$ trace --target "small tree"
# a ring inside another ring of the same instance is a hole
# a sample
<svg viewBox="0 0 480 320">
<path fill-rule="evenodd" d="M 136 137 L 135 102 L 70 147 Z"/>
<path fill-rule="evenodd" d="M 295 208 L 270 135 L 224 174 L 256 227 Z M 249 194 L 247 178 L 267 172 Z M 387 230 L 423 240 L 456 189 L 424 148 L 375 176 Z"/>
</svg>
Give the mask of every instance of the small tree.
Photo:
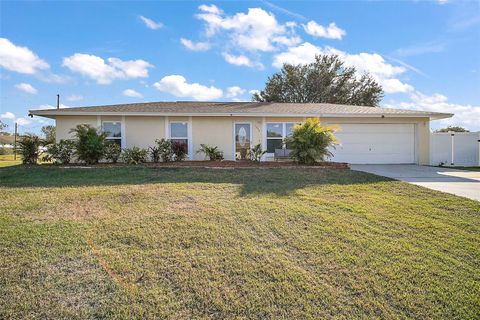
<svg viewBox="0 0 480 320">
<path fill-rule="evenodd" d="M 26 134 L 19 139 L 17 147 L 17 151 L 21 154 L 22 158 L 22 162 L 25 164 L 37 164 L 38 157 L 40 152 L 39 148 L 43 143 L 41 139 L 37 136 L 32 134 Z"/>
<path fill-rule="evenodd" d="M 113 143 L 107 143 L 105 147 L 104 154 L 105 159 L 113 163 L 117 163 L 117 162 L 120 157 L 121 153 L 121 149 L 119 145 L 118 144 L 111 142 Z"/>
<path fill-rule="evenodd" d="M 98 163 L 104 154 L 105 143 L 106 133 L 99 132 L 94 128 L 90 125 L 82 124 L 83 125 L 78 125 L 73 129 L 69 132 L 73 133 L 76 139 L 75 143 L 76 151 L 77 156 L 79 160 L 83 161 L 88 164 Z"/>
<path fill-rule="evenodd" d="M 66 140 L 62 139 L 57 143 L 49 144 L 47 151 L 49 155 L 44 158 L 48 160 L 52 160 L 56 163 L 65 164 L 69 164 L 74 153 L 75 146 L 75 142 L 71 140 Z"/>
<path fill-rule="evenodd" d="M 169 140 L 163 138 L 161 139 L 157 139 L 156 142 L 158 146 L 159 150 L 160 158 L 161 156 L 162 161 L 167 162 L 173 161 L 174 155 L 175 155 L 172 148 L 172 142 Z"/>
<path fill-rule="evenodd" d="M 441 133 L 448 132 L 468 132 L 470 131 L 462 127 L 458 126 L 448 126 L 448 127 L 436 130 L 435 132 Z"/>
<path fill-rule="evenodd" d="M 137 147 L 131 147 L 133 148 L 129 148 L 123 149 L 121 156 L 123 162 L 135 165 L 146 162 L 148 153 L 146 149 L 144 149 Z"/>
<path fill-rule="evenodd" d="M 217 146 L 213 147 L 205 144 L 200 144 L 201 148 L 196 152 L 199 153 L 204 153 L 206 158 L 208 157 L 209 160 L 214 161 L 224 160 L 223 152 L 219 150 Z"/>
<path fill-rule="evenodd" d="M 296 162 L 303 164 L 312 164 L 318 161 L 322 161 L 326 158 L 332 156 L 332 153 L 327 148 L 332 147 L 337 143 L 337 141 L 334 135 L 335 127 L 322 127 L 319 118 L 308 118 L 305 122 L 294 127 L 292 136 L 286 139 L 287 144 L 288 143 L 291 150 L 290 155 Z"/>
<path fill-rule="evenodd" d="M 187 145 L 184 143 L 177 141 L 173 141 L 172 144 L 172 149 L 174 156 L 174 160 L 177 161 L 182 161 L 186 159 L 187 155 Z"/>
<path fill-rule="evenodd" d="M 44 140 L 46 145 L 55 143 L 56 135 L 56 127 L 52 125 L 46 125 L 41 128 L 41 130 L 45 138 Z"/>
<path fill-rule="evenodd" d="M 263 155 L 267 152 L 266 150 L 262 150 L 261 144 L 258 144 L 253 147 L 249 150 L 251 160 L 255 162 L 260 162 L 261 159 Z"/>
<path fill-rule="evenodd" d="M 149 147 L 148 150 L 149 153 L 151 158 L 154 163 L 158 163 L 160 160 L 160 148 L 157 146 L 153 146 L 155 147 Z"/>
</svg>

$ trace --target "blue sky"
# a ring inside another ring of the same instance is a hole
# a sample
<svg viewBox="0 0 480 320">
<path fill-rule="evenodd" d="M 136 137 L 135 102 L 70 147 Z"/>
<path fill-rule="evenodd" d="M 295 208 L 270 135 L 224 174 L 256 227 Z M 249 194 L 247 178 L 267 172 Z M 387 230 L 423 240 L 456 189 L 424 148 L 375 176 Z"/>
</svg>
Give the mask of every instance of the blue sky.
<svg viewBox="0 0 480 320">
<path fill-rule="evenodd" d="M 217 100 L 221 101 L 250 100 L 251 92 L 262 88 L 268 76 L 279 70 L 283 63 L 308 63 L 317 54 L 338 54 L 350 65 L 371 73 L 384 87 L 386 94 L 381 106 L 455 113 L 455 118 L 431 123 L 433 128 L 449 125 L 462 125 L 471 130 L 480 130 L 480 1 L 278 1 L 206 2 L 202 1 L 134 2 L 66 2 L 0 2 L 0 119 L 10 125 L 8 130 L 13 130 L 13 122 L 18 121 L 22 132 L 38 132 L 47 119 L 27 117 L 28 109 L 44 108 L 55 105 L 56 94 L 60 93 L 63 107 L 169 100 Z"/>
</svg>

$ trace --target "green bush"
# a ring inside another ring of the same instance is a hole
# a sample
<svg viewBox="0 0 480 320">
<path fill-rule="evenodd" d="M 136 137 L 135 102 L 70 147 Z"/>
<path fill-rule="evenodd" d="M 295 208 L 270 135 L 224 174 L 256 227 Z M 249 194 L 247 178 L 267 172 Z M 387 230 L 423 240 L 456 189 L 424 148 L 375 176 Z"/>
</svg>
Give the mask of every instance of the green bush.
<svg viewBox="0 0 480 320">
<path fill-rule="evenodd" d="M 140 147 L 134 147 L 130 148 L 126 148 L 122 150 L 122 154 L 121 155 L 122 161 L 128 164 L 132 164 L 134 165 L 146 162 L 148 153 L 146 149 L 138 148 Z"/>
<path fill-rule="evenodd" d="M 22 158 L 22 162 L 25 164 L 36 164 L 40 153 L 39 147 L 42 146 L 42 140 L 38 136 L 31 134 L 27 134 L 22 136 L 17 143 L 17 150 L 19 154 L 20 154 Z"/>
<path fill-rule="evenodd" d="M 88 164 L 98 163 L 104 155 L 106 133 L 99 132 L 94 128 L 90 125 L 82 124 L 83 125 L 78 125 L 73 129 L 69 132 L 73 133 L 76 139 L 75 143 L 76 153 L 78 160 L 83 161 Z"/>
<path fill-rule="evenodd" d="M 303 164 L 312 164 L 318 161 L 324 161 L 327 157 L 331 157 L 332 153 L 327 149 L 330 147 L 334 147 L 337 141 L 334 135 L 335 127 L 322 127 L 319 118 L 308 118 L 305 122 L 294 127 L 292 136 L 286 139 L 290 150 L 291 148 L 290 156 L 297 162 Z"/>
<path fill-rule="evenodd" d="M 258 144 L 256 145 L 250 149 L 249 154 L 250 154 L 250 158 L 251 160 L 259 163 L 262 157 L 266 152 L 266 150 L 262 150 L 261 144 Z"/>
<path fill-rule="evenodd" d="M 113 163 L 117 163 L 118 159 L 120 158 L 121 152 L 122 151 L 119 145 L 115 143 L 111 142 L 110 143 L 106 143 L 104 150 L 104 158 L 108 161 Z"/>
<path fill-rule="evenodd" d="M 162 161 L 167 162 L 173 161 L 175 155 L 172 146 L 172 142 L 169 140 L 163 138 L 161 139 L 157 139 L 156 142 L 158 146 L 159 152 L 160 157 Z"/>
<path fill-rule="evenodd" d="M 174 160 L 177 161 L 184 161 L 187 156 L 187 145 L 184 143 L 176 141 L 173 141 L 172 144 L 172 149 L 174 156 Z"/>
<path fill-rule="evenodd" d="M 160 148 L 157 146 L 153 146 L 155 147 L 149 147 L 149 153 L 151 158 L 154 163 L 158 163 L 160 160 Z"/>
<path fill-rule="evenodd" d="M 206 145 L 207 144 L 200 144 L 201 148 L 196 152 L 199 153 L 204 153 L 206 158 L 208 157 L 209 160 L 215 161 L 219 161 L 224 159 L 223 152 L 219 150 L 217 146 L 214 147 Z"/>
<path fill-rule="evenodd" d="M 71 140 L 66 140 L 62 139 L 57 143 L 55 143 L 48 145 L 47 150 L 48 155 L 44 159 L 48 161 L 52 161 L 55 163 L 66 164 L 70 163 L 72 157 L 74 153 L 75 147 L 75 142 Z"/>
</svg>

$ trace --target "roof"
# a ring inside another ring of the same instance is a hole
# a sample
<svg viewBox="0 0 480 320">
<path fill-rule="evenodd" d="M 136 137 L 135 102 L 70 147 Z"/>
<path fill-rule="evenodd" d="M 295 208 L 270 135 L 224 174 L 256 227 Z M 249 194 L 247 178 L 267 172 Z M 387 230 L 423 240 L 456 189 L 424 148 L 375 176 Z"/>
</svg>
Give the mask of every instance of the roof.
<svg viewBox="0 0 480 320">
<path fill-rule="evenodd" d="M 155 102 L 79 107 L 56 109 L 30 110 L 32 115 L 54 118 L 59 115 L 122 115 L 143 116 L 147 115 L 174 116 L 264 116 L 289 117 L 293 116 L 310 117 L 314 116 L 327 117 L 349 117 L 353 116 L 368 117 L 382 116 L 389 117 L 428 117 L 432 119 L 450 118 L 453 114 L 401 109 L 333 104 L 321 103 L 285 103 L 263 102 L 198 102 L 178 101 L 176 102 Z"/>
</svg>

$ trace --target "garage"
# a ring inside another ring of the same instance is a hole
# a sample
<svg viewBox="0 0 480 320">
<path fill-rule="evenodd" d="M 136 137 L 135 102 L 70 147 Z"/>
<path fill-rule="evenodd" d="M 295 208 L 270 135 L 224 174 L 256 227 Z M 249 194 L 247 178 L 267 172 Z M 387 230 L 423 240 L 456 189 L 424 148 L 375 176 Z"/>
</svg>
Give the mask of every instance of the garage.
<svg viewBox="0 0 480 320">
<path fill-rule="evenodd" d="M 415 128 L 414 124 L 363 124 L 338 124 L 339 130 L 336 135 L 340 143 L 333 152 L 334 156 L 332 160 L 340 162 L 346 162 L 354 164 L 407 164 L 416 163 L 415 154 Z"/>
</svg>

